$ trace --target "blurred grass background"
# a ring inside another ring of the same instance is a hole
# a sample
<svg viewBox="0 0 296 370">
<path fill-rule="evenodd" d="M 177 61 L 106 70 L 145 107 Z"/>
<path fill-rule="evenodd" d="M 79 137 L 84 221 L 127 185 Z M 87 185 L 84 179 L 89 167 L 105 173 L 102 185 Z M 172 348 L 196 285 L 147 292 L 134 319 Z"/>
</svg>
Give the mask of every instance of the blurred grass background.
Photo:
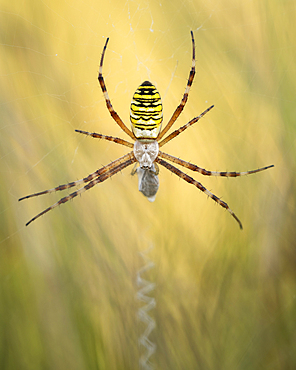
<svg viewBox="0 0 296 370">
<path fill-rule="evenodd" d="M 145 276 L 155 283 L 156 309 L 151 313 L 157 325 L 150 338 L 158 347 L 152 359 L 157 369 L 296 369 L 296 318 L 295 199 L 295 124 L 296 52 L 295 2 L 271 0 L 240 2 L 230 0 L 169 2 L 121 1 L 13 1 L 1 0 L 1 141 L 0 306 L 0 369 L 136 369 L 141 351 L 136 342 L 144 327 L 135 319 L 140 305 L 136 300 L 135 274 L 144 263 L 138 252 L 155 245 L 149 255 L 157 266 Z M 98 62 L 106 37 L 110 37 L 104 68 L 106 82 L 113 106 L 128 125 L 130 99 L 138 85 L 147 79 L 156 84 L 163 98 L 165 123 L 179 103 L 185 88 L 191 63 L 190 29 L 196 38 L 197 73 L 186 108 L 175 126 L 183 125 L 213 103 L 216 107 L 200 122 L 166 146 L 164 151 L 208 169 L 245 171 L 274 163 L 275 168 L 256 175 L 235 179 L 195 177 L 229 204 L 245 226 L 242 232 L 229 214 L 193 187 L 161 168 L 160 189 L 155 202 L 151 204 L 138 192 L 137 182 L 128 169 L 72 201 L 52 211 L 26 228 L 24 224 L 32 217 L 59 199 L 64 193 L 50 194 L 18 203 L 20 197 L 81 178 L 127 152 L 124 147 L 80 136 L 73 131 L 77 128 L 127 138 L 110 117 L 97 81 Z"/>
</svg>

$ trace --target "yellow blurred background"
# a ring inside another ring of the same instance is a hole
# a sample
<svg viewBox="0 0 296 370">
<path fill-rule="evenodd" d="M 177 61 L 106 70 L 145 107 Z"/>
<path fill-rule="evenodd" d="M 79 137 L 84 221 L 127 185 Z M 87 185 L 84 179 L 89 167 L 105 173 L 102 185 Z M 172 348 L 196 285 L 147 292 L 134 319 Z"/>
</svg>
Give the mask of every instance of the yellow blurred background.
<svg viewBox="0 0 296 370">
<path fill-rule="evenodd" d="M 295 175 L 296 51 L 295 1 L 257 0 L 241 2 L 230 0 L 169 1 L 163 2 L 135 1 L 13 1 L 1 0 L 1 132 L 0 315 L 0 369 L 136 369 L 143 350 L 137 342 L 145 327 L 136 319 L 140 304 L 136 299 L 136 273 L 145 263 L 138 253 L 154 246 L 148 255 L 156 266 L 144 276 L 157 285 L 153 293 L 158 306 L 150 312 L 157 325 L 149 338 L 158 346 L 151 360 L 157 369 L 296 369 L 296 341 Z M 215 194 L 227 202 L 244 224 L 243 232 L 228 213 L 195 188 L 164 169 L 160 169 L 160 189 L 152 205 L 138 190 L 137 181 L 129 168 L 70 202 L 57 208 L 25 227 L 28 220 L 64 196 L 66 191 L 17 202 L 20 197 L 82 178 L 127 152 L 125 147 L 79 135 L 73 130 L 78 129 L 127 138 L 110 116 L 97 80 L 99 60 L 106 37 L 110 37 L 103 72 L 113 106 L 128 126 L 131 97 L 139 84 L 148 79 L 157 86 L 164 103 L 164 122 L 168 120 L 180 101 L 185 88 L 191 63 L 190 29 L 194 32 L 196 43 L 197 72 L 186 107 L 174 127 L 180 127 L 214 103 L 215 108 L 204 118 L 166 146 L 163 151 L 208 169 L 245 171 L 272 164 L 274 168 L 258 174 L 235 179 L 209 178 L 189 173 Z"/>
</svg>

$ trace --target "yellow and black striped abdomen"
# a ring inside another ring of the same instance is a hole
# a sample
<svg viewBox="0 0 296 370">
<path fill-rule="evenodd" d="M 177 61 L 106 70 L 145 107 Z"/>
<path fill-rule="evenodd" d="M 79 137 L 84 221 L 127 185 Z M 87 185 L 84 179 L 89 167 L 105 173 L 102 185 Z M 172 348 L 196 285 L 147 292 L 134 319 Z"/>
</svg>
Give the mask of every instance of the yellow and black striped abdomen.
<svg viewBox="0 0 296 370">
<path fill-rule="evenodd" d="M 138 88 L 133 96 L 131 105 L 130 116 L 132 130 L 135 136 L 139 140 L 152 139 L 156 139 L 160 131 L 163 117 L 162 110 L 162 104 L 159 92 L 153 84 L 148 81 L 144 81 Z"/>
</svg>

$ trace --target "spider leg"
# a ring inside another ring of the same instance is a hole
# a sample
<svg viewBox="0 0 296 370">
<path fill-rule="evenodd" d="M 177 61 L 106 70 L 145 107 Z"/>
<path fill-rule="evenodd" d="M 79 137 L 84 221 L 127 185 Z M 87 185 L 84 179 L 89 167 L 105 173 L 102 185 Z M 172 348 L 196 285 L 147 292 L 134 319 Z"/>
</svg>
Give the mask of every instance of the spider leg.
<svg viewBox="0 0 296 370">
<path fill-rule="evenodd" d="M 198 116 L 194 118 L 186 124 L 173 132 L 164 139 L 163 140 L 159 142 L 159 147 L 163 146 L 164 145 L 171 140 L 177 136 L 182 132 L 184 131 L 189 127 L 198 121 L 208 112 L 215 106 L 213 104 L 212 106 L 208 108 Z"/>
<path fill-rule="evenodd" d="M 226 171 L 223 172 L 219 171 L 211 171 L 207 170 L 195 165 L 180 159 L 163 152 L 159 152 L 159 156 L 172 162 L 194 171 L 201 173 L 202 175 L 209 176 L 233 177 L 237 177 L 245 175 L 257 173 L 272 167 L 274 167 L 274 165 L 270 165 L 265 167 L 254 170 L 246 171 L 242 172 Z"/>
<path fill-rule="evenodd" d="M 192 46 L 192 66 L 190 71 L 188 80 L 186 88 L 182 99 L 180 104 L 176 109 L 169 121 L 162 131 L 159 133 L 158 140 L 160 140 L 172 126 L 183 110 L 186 103 L 188 99 L 188 95 L 195 75 L 195 43 L 194 36 L 192 31 L 190 31 L 191 32 Z"/>
<path fill-rule="evenodd" d="M 115 111 L 111 103 L 107 90 L 102 73 L 102 70 L 104 58 L 105 53 L 109 39 L 108 37 L 107 39 L 103 49 L 100 62 L 98 79 L 106 102 L 107 108 L 109 111 L 112 117 L 115 121 L 125 133 L 135 140 L 135 136 L 134 135 L 126 126 L 119 116 Z"/>
<path fill-rule="evenodd" d="M 139 165 L 138 161 L 137 164 L 136 162 L 132 169 L 131 174 L 133 176 L 137 173 L 138 163 Z"/>
<path fill-rule="evenodd" d="M 99 176 L 91 181 L 86 185 L 78 190 L 74 192 L 69 195 L 62 198 L 57 202 L 40 213 L 27 222 L 26 225 L 27 226 L 32 222 L 41 216 L 60 205 L 61 204 L 65 203 L 72 199 L 78 195 L 88 190 L 97 184 L 103 182 L 117 173 L 123 169 L 127 167 L 136 161 L 135 157 L 131 157 L 131 158 L 127 160 Z"/>
<path fill-rule="evenodd" d="M 192 184 L 211 198 L 230 213 L 238 223 L 241 229 L 243 228 L 241 222 L 238 218 L 225 202 L 209 191 L 199 182 L 194 179 L 181 171 L 177 168 L 175 167 L 158 157 L 157 157 L 155 161 L 169 170 L 184 180 L 191 184 Z"/>
<path fill-rule="evenodd" d="M 93 173 L 82 179 L 62 185 L 60 185 L 57 187 L 47 190 L 29 195 L 26 196 L 19 199 L 19 201 L 37 196 L 45 194 L 63 190 L 91 181 L 95 178 L 111 170 L 115 167 L 123 163 L 128 160 L 132 159 L 133 161 L 134 157 L 134 156 L 133 152 L 131 152 L 123 156 L 103 167 L 99 169 Z"/>
<path fill-rule="evenodd" d="M 80 130 L 75 130 L 75 132 L 76 132 L 90 136 L 94 138 L 97 138 L 106 140 L 114 142 L 128 147 L 133 148 L 134 145 L 133 144 L 126 141 L 120 138 L 109 136 L 104 135 L 96 133 L 92 133 Z"/>
</svg>

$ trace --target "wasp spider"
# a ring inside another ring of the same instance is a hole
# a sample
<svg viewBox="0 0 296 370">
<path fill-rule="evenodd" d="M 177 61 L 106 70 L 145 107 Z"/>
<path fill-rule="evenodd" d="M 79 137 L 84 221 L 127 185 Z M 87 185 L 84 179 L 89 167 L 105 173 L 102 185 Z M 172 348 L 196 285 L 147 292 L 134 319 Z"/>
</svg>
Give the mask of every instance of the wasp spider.
<svg viewBox="0 0 296 370">
<path fill-rule="evenodd" d="M 134 144 L 120 138 L 78 130 L 76 132 L 93 137 L 110 141 L 132 148 L 132 151 L 82 179 L 47 190 L 29 195 L 18 200 L 21 200 L 74 187 L 82 184 L 86 184 L 78 190 L 66 196 L 31 219 L 26 226 L 44 214 L 61 204 L 65 203 L 99 183 L 103 182 L 128 166 L 136 162 L 139 167 L 134 169 L 132 173 L 137 173 L 139 182 L 139 189 L 150 201 L 154 201 L 159 186 L 158 175 L 158 164 L 166 168 L 207 195 L 231 214 L 242 229 L 242 223 L 226 203 L 206 189 L 203 185 L 168 162 L 166 160 L 207 176 L 235 177 L 259 172 L 274 166 L 272 165 L 251 171 L 239 172 L 219 172 L 209 171 L 190 163 L 160 151 L 160 148 L 198 121 L 209 111 L 214 107 L 213 105 L 183 126 L 163 138 L 182 112 L 187 101 L 189 92 L 195 75 L 195 44 L 193 32 L 191 30 L 192 48 L 192 64 L 185 92 L 180 103 L 165 127 L 161 130 L 163 115 L 160 95 L 155 86 L 150 81 L 144 81 L 138 88 L 133 96 L 130 110 L 131 130 L 129 130 L 114 109 L 112 105 L 107 91 L 102 72 L 104 58 L 109 38 L 106 40 L 101 57 L 98 80 L 104 96 L 108 110 L 115 121 L 120 127 L 134 142 Z"/>
</svg>

